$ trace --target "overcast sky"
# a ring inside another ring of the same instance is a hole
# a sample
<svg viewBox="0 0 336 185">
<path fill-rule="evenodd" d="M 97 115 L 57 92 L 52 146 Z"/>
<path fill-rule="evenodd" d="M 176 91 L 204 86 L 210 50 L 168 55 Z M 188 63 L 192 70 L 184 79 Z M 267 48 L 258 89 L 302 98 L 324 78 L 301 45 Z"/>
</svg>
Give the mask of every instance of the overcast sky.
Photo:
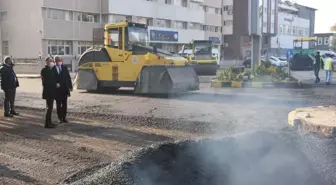
<svg viewBox="0 0 336 185">
<path fill-rule="evenodd" d="M 315 25 L 315 33 L 321 33 L 330 32 L 330 27 L 335 24 L 336 24 L 336 13 L 335 15 L 336 9 L 336 0 L 296 0 L 297 3 L 311 7 L 318 9 L 316 12 Z"/>
</svg>

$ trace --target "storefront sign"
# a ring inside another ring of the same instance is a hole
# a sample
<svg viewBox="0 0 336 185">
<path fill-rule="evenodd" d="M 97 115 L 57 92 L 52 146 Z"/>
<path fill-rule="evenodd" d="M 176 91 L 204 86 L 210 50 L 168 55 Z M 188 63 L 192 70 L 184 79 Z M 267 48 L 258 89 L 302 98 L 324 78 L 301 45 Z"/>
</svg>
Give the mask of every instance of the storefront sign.
<svg viewBox="0 0 336 185">
<path fill-rule="evenodd" d="M 154 30 L 150 30 L 150 40 L 153 41 L 166 41 L 177 42 L 178 40 L 178 32 L 174 31 L 170 31 Z"/>
<path fill-rule="evenodd" d="M 220 39 L 217 37 L 209 37 L 209 41 L 211 41 L 215 44 L 220 44 Z"/>
</svg>

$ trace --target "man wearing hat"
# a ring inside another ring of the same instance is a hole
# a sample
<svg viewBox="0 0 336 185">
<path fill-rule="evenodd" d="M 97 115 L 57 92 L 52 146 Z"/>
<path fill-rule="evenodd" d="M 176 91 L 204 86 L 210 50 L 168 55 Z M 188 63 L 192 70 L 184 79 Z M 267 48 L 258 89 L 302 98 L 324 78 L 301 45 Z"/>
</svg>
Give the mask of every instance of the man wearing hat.
<svg viewBox="0 0 336 185">
<path fill-rule="evenodd" d="M 57 85 L 56 78 L 56 71 L 55 64 L 52 58 L 48 56 L 45 60 L 46 65 L 45 66 L 41 71 L 41 78 L 43 87 L 42 98 L 46 100 L 46 105 L 47 109 L 45 121 L 45 128 L 52 128 L 56 127 L 56 125 L 52 123 L 52 113 L 55 97 Z"/>
<path fill-rule="evenodd" d="M 8 56 L 4 58 L 4 62 L 0 69 L 1 75 L 1 88 L 4 92 L 5 96 L 4 103 L 4 116 L 7 117 L 12 117 L 15 115 L 19 115 L 15 110 L 14 104 L 16 92 L 16 88 L 20 86 L 19 85 L 18 79 L 13 69 L 14 63 L 11 57 Z"/>
</svg>

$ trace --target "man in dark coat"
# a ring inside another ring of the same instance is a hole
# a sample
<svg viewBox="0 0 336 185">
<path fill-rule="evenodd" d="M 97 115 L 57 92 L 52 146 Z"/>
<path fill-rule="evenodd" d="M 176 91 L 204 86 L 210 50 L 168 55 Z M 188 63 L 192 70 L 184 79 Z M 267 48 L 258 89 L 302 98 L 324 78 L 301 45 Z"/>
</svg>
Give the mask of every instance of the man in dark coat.
<svg viewBox="0 0 336 185">
<path fill-rule="evenodd" d="M 72 83 L 70 74 L 66 66 L 63 65 L 62 61 L 63 61 L 61 57 L 59 56 L 55 56 L 56 68 L 56 79 L 57 83 L 56 87 L 56 98 L 57 110 L 57 114 L 59 119 L 59 123 L 66 123 L 68 122 L 66 118 L 67 110 L 67 100 L 70 95 L 70 91 L 72 91 Z"/>
<path fill-rule="evenodd" d="M 51 57 L 47 57 L 45 60 L 46 64 L 44 68 L 41 71 L 41 78 L 43 87 L 42 98 L 46 100 L 46 107 L 47 109 L 45 121 L 45 128 L 52 128 L 56 127 L 56 125 L 52 123 L 52 113 L 53 107 L 56 91 L 56 83 L 57 85 L 56 78 L 56 71 L 55 64 Z"/>
<path fill-rule="evenodd" d="M 315 78 L 315 83 L 319 83 L 320 82 L 319 73 L 319 72 L 322 66 L 323 69 L 323 59 L 320 55 L 320 53 L 321 52 L 317 51 L 315 56 L 314 65 L 314 72 L 316 79 Z"/>
<path fill-rule="evenodd" d="M 2 65 L 0 70 L 1 74 L 1 88 L 4 92 L 5 96 L 4 103 L 4 116 L 7 117 L 13 117 L 13 115 L 20 115 L 15 111 L 14 102 L 15 102 L 16 88 L 20 86 L 19 85 L 18 79 L 13 69 L 14 63 L 11 57 L 5 57 L 3 65 Z"/>
</svg>

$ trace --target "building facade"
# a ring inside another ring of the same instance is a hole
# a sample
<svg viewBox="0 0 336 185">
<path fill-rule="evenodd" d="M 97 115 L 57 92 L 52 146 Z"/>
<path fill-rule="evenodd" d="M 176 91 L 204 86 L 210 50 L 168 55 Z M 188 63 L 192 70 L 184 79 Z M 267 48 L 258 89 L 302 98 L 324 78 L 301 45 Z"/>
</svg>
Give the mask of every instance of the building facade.
<svg viewBox="0 0 336 185">
<path fill-rule="evenodd" d="M 279 13 L 278 14 L 278 32 L 277 36 L 271 38 L 271 47 L 270 54 L 278 56 L 285 56 L 288 49 L 293 49 L 293 39 L 301 37 L 314 37 L 315 13 L 315 9 L 297 4 L 294 4 L 288 1 L 280 1 L 278 8 Z M 304 48 L 308 48 L 308 43 L 304 43 L 303 46 Z"/>
<path fill-rule="evenodd" d="M 317 50 L 323 51 L 334 50 L 335 50 L 335 46 L 333 46 L 333 40 L 334 34 L 332 33 L 317 33 L 318 34 L 315 34 L 316 39 L 317 37 Z"/>
<path fill-rule="evenodd" d="M 261 48 L 268 49 L 270 46 L 270 38 L 276 35 L 278 30 L 277 27 L 278 16 L 277 15 L 277 4 L 278 0 L 223 0 L 223 19 L 224 51 L 225 59 L 242 59 L 246 56 L 251 55 L 251 48 L 252 44 L 251 39 L 251 35 L 257 35 L 262 36 Z M 255 27 L 255 31 L 251 30 Z"/>
<path fill-rule="evenodd" d="M 19 60 L 30 60 L 37 59 L 48 54 L 63 56 L 66 64 L 72 67 L 83 52 L 92 45 L 93 33 L 93 28 L 101 28 L 107 23 L 119 22 L 125 20 L 145 23 L 149 25 L 148 31 L 150 42 L 167 51 L 173 52 L 177 52 L 181 49 L 183 44 L 187 44 L 193 40 L 210 40 L 217 41 L 220 45 L 222 40 L 221 35 L 222 18 L 221 14 L 222 0 L 108 0 L 36 0 L 32 1 L 20 0 L 0 0 L 0 13 L 5 12 L 6 16 L 1 22 L 1 37 L 2 49 L 7 48 L 6 52 Z M 163 35 L 166 37 L 157 37 L 157 35 Z"/>
</svg>

